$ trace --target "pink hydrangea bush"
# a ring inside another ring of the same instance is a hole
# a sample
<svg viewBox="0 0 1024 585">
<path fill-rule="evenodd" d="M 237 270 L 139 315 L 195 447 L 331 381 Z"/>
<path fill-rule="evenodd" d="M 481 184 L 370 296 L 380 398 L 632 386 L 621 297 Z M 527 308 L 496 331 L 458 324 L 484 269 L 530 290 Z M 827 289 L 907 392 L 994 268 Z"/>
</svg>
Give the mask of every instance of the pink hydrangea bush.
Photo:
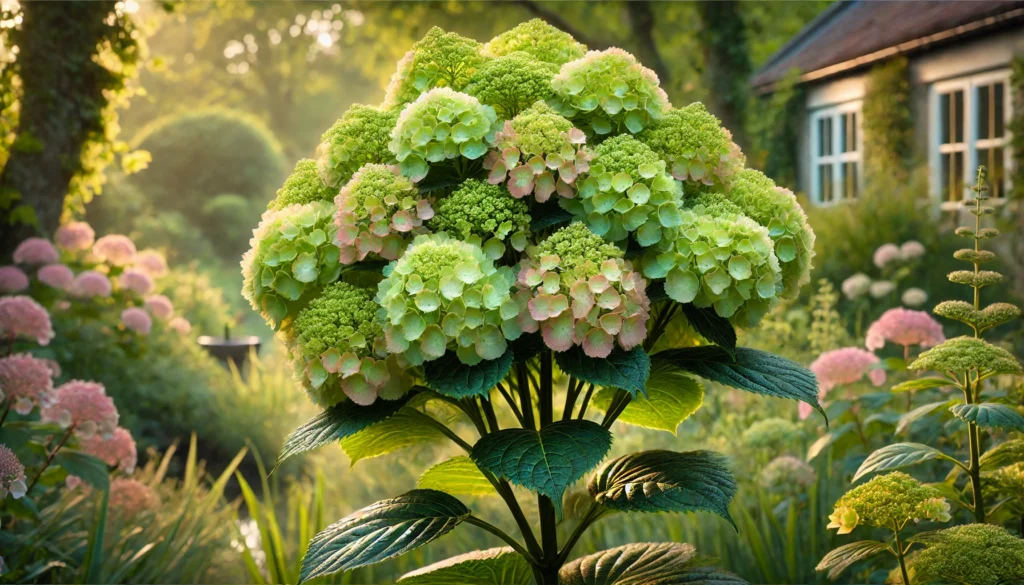
<svg viewBox="0 0 1024 585">
<path fill-rule="evenodd" d="M 0 293 L 5 294 L 11 294 L 24 291 L 29 288 L 29 281 L 28 277 L 22 269 L 16 266 L 4 266 L 0 268 Z"/>
<path fill-rule="evenodd" d="M 93 246 L 95 238 L 95 232 L 87 222 L 76 221 L 64 225 L 58 228 L 54 237 L 57 244 L 61 249 L 71 252 L 78 252 L 88 250 Z"/>
<path fill-rule="evenodd" d="M 108 234 L 98 239 L 95 243 L 92 248 L 93 255 L 98 259 L 112 266 L 122 267 L 131 264 L 135 259 L 137 251 L 135 246 L 131 239 L 126 236 L 118 234 Z"/>
<path fill-rule="evenodd" d="M 69 290 L 74 282 L 75 276 L 71 268 L 64 264 L 57 263 L 44 266 L 39 269 L 36 274 L 37 279 L 42 283 L 52 288 L 64 291 Z"/>
<path fill-rule="evenodd" d="M 27 353 L 19 353 L 0 358 L 0 400 L 5 401 L 7 406 L 22 415 L 28 415 L 34 408 L 46 405 L 53 391 L 53 377 L 56 375 L 51 364 L 46 360 L 37 358 Z"/>
<path fill-rule="evenodd" d="M 30 237 L 19 244 L 13 254 L 13 259 L 16 264 L 29 265 L 42 265 L 55 263 L 59 261 L 59 254 L 52 244 L 47 239 L 36 237 Z"/>
<path fill-rule="evenodd" d="M 136 443 L 128 430 L 118 426 L 110 436 L 97 434 L 81 439 L 79 443 L 80 450 L 105 462 L 108 466 L 115 467 L 121 472 L 129 475 L 133 473 L 137 464 L 137 448 Z"/>
<path fill-rule="evenodd" d="M 121 311 L 121 322 L 127 329 L 143 335 L 147 335 L 151 332 L 152 324 L 152 320 L 149 314 L 145 310 L 135 307 L 131 307 Z"/>
<path fill-rule="evenodd" d="M 0 340 L 13 340 L 19 338 L 34 340 L 40 345 L 46 346 L 55 335 L 52 326 L 49 314 L 39 303 L 27 296 L 11 296 L 0 298 Z"/>
<path fill-rule="evenodd" d="M 157 294 L 151 295 L 145 298 L 144 303 L 145 308 L 154 316 L 161 320 L 167 320 L 171 318 L 174 312 L 173 304 L 169 298 L 164 295 Z"/>
<path fill-rule="evenodd" d="M 190 334 L 192 329 L 191 323 L 185 318 L 179 316 L 171 319 L 168 323 L 168 328 L 184 336 Z"/>
<path fill-rule="evenodd" d="M 900 248 L 896 245 L 889 242 L 878 247 L 873 254 L 873 262 L 877 268 L 884 268 L 894 261 L 901 259 L 901 255 Z"/>
<path fill-rule="evenodd" d="M 883 348 L 887 341 L 903 346 L 905 350 L 912 346 L 919 346 L 923 348 L 933 347 L 946 340 L 940 324 L 926 312 L 900 308 L 895 308 L 887 311 L 876 321 L 870 325 L 866 334 L 865 347 L 870 350 L 877 350 Z"/>
<path fill-rule="evenodd" d="M 154 279 L 160 279 L 167 274 L 169 270 L 166 260 L 163 254 L 156 250 L 148 249 L 137 252 L 133 266 L 137 270 L 144 272 Z"/>
<path fill-rule="evenodd" d="M 113 480 L 110 485 L 108 509 L 113 513 L 123 518 L 132 518 L 142 513 L 155 510 L 160 504 L 160 499 L 152 488 L 137 480 L 123 477 L 118 477 Z"/>
<path fill-rule="evenodd" d="M 73 281 L 70 287 L 69 291 L 72 296 L 80 298 L 84 298 L 101 297 L 105 298 L 111 296 L 112 292 L 112 285 L 108 277 L 104 274 L 94 270 L 87 270 L 78 274 Z"/>
<path fill-rule="evenodd" d="M 119 285 L 122 289 L 130 291 L 138 295 L 145 295 L 152 291 L 154 287 L 154 283 L 151 277 L 145 272 L 129 268 L 123 271 L 118 280 Z"/>
<path fill-rule="evenodd" d="M 70 380 L 55 389 L 52 402 L 41 410 L 41 418 L 43 422 L 55 423 L 82 439 L 88 438 L 97 433 L 104 436 L 113 433 L 117 427 L 119 415 L 112 399 L 106 395 L 105 386 L 96 382 L 77 380 Z"/>
<path fill-rule="evenodd" d="M 810 364 L 809 369 L 817 376 L 819 383 L 819 399 L 824 399 L 831 390 L 839 386 L 844 386 L 858 382 L 866 375 L 874 386 L 880 386 L 886 382 L 886 370 L 877 367 L 880 363 L 880 359 L 871 352 L 855 347 L 847 347 L 824 352 Z M 810 406 L 801 402 L 799 406 L 800 419 L 805 419 L 811 414 L 812 410 Z"/>
</svg>

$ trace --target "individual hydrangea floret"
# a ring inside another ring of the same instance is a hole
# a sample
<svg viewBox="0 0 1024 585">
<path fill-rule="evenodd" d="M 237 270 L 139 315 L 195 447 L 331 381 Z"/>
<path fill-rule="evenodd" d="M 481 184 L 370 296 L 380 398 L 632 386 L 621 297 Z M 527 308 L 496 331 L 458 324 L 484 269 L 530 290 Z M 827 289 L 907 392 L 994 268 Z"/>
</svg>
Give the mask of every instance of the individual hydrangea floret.
<svg viewBox="0 0 1024 585">
<path fill-rule="evenodd" d="M 385 279 L 380 282 L 375 300 L 380 305 L 388 351 L 402 354 L 413 366 L 441 357 L 451 345 L 460 360 L 468 365 L 499 358 L 507 350 L 507 340 L 517 339 L 521 333 L 516 321 L 518 309 L 509 292 L 515 278 L 511 268 L 496 267 L 478 246 L 452 238 L 445 233 L 418 236 L 399 260 L 390 265 Z"/>
<path fill-rule="evenodd" d="M 400 164 L 403 173 L 415 182 L 425 177 L 429 169 L 427 163 L 437 163 L 460 156 L 470 160 L 478 159 L 485 154 L 496 130 L 497 115 L 492 107 L 483 105 L 474 97 L 443 87 L 430 90 L 403 109 L 392 133 L 389 148 Z"/>
<path fill-rule="evenodd" d="M 0 293 L 5 294 L 11 294 L 23 291 L 29 288 L 29 281 L 28 277 L 22 269 L 16 266 L 11 265 L 0 267 Z"/>
<path fill-rule="evenodd" d="M 170 319 L 174 312 L 173 302 L 167 296 L 158 294 L 147 296 L 144 300 L 144 306 L 151 314 L 159 319 L 164 320 Z"/>
<path fill-rule="evenodd" d="M 414 44 L 412 48 L 399 62 L 386 90 L 383 107 L 392 108 L 413 102 L 422 92 L 441 87 L 462 91 L 478 68 L 484 63 L 485 59 L 481 52 L 482 45 L 475 40 L 453 33 L 446 32 L 438 27 L 432 27 L 422 39 Z"/>
<path fill-rule="evenodd" d="M 251 248 L 243 257 L 241 262 L 244 280 L 242 294 L 260 314 L 278 329 L 294 318 L 305 302 L 324 286 L 337 280 L 343 266 L 339 263 L 340 251 L 335 242 L 337 228 L 334 222 L 334 207 L 325 201 L 301 205 L 294 205 L 277 210 L 269 210 L 265 213 L 250 242 Z"/>
<path fill-rule="evenodd" d="M 156 493 L 147 485 L 137 480 L 123 477 L 118 477 L 111 481 L 109 489 L 108 509 L 111 510 L 111 514 L 125 518 L 132 518 L 140 514 L 154 510 L 160 506 L 160 500 Z"/>
<path fill-rule="evenodd" d="M 898 307 L 888 310 L 869 326 L 865 340 L 865 347 L 870 350 L 882 349 L 887 341 L 900 345 L 906 348 L 917 345 L 923 348 L 933 347 L 946 340 L 941 325 L 927 313 Z"/>
<path fill-rule="evenodd" d="M 914 565 L 922 582 L 938 581 L 956 583 L 968 583 L 972 585 L 996 585 L 1018 582 L 1024 578 L 1024 541 L 1001 527 L 989 524 L 970 524 L 946 529 L 938 532 L 928 539 L 928 547 L 921 551 Z"/>
<path fill-rule="evenodd" d="M 130 264 L 134 261 L 137 250 L 133 242 L 126 236 L 118 234 L 109 234 L 98 239 L 93 246 L 92 251 L 94 256 L 101 261 L 113 266 L 126 266 Z"/>
<path fill-rule="evenodd" d="M 138 295 L 146 295 L 153 289 L 154 285 L 153 281 L 148 274 L 142 271 L 129 268 L 123 271 L 118 278 L 118 283 L 121 289 L 133 292 Z"/>
<path fill-rule="evenodd" d="M 41 267 L 35 275 L 40 282 L 52 288 L 60 290 L 67 290 L 71 287 L 75 277 L 74 273 L 67 265 L 61 264 L 52 264 Z"/>
<path fill-rule="evenodd" d="M 343 265 L 364 260 L 369 254 L 387 260 L 397 259 L 413 236 L 423 232 L 423 222 L 433 217 L 433 209 L 427 200 L 421 198 L 412 182 L 401 175 L 396 167 L 376 164 L 367 164 L 354 174 L 335 199 L 337 210 L 334 223 L 337 227 L 336 242 L 340 250 L 340 260 Z"/>
<path fill-rule="evenodd" d="M 353 104 L 342 117 L 323 134 L 321 143 L 317 149 L 317 169 L 321 179 L 325 185 L 339 190 L 359 168 L 368 163 L 385 164 L 392 162 L 394 158 L 388 147 L 399 113 L 361 104 Z"/>
<path fill-rule="evenodd" d="M 131 434 L 126 428 L 118 427 L 109 435 L 94 434 L 90 437 L 81 439 L 79 443 L 80 450 L 101 460 L 109 466 L 116 467 L 120 472 L 131 475 L 134 471 L 137 463 L 137 448 L 136 443 Z"/>
<path fill-rule="evenodd" d="M 147 274 L 154 279 L 160 279 L 168 273 L 168 267 L 166 259 L 162 253 L 156 250 L 150 249 L 145 249 L 137 253 L 132 267 Z"/>
<path fill-rule="evenodd" d="M 728 130 L 722 127 L 720 120 L 710 113 L 702 103 L 697 102 L 684 108 L 670 110 L 638 134 L 637 138 L 646 143 L 666 161 L 670 173 L 678 180 L 691 183 L 712 186 L 721 189 L 726 188 L 732 176 L 743 168 L 745 158 Z"/>
<path fill-rule="evenodd" d="M 41 410 L 41 418 L 43 422 L 56 423 L 62 428 L 74 431 L 79 438 L 88 438 L 97 433 L 104 436 L 113 433 L 117 426 L 119 416 L 113 401 L 106 393 L 103 385 L 98 383 L 78 380 L 71 380 L 56 388 L 53 394 L 53 400 Z"/>
<path fill-rule="evenodd" d="M 59 254 L 50 241 L 46 239 L 38 237 L 30 237 L 19 244 L 14 251 L 12 257 L 13 261 L 17 264 L 28 265 L 42 265 L 54 263 L 59 261 Z"/>
<path fill-rule="evenodd" d="M 0 340 L 11 342 L 19 338 L 25 338 L 34 340 L 40 345 L 46 345 L 55 336 L 49 314 L 38 302 L 28 296 L 9 296 L 0 298 Z"/>
<path fill-rule="evenodd" d="M 875 266 L 881 269 L 884 268 L 893 262 L 901 259 L 900 247 L 892 243 L 885 243 L 877 248 L 873 254 L 873 262 Z"/>
<path fill-rule="evenodd" d="M 483 54 L 492 57 L 498 57 L 518 52 L 525 52 L 542 61 L 559 66 L 582 57 L 586 54 L 586 47 L 568 34 L 538 18 L 520 24 L 506 32 L 500 34 L 484 45 Z"/>
<path fill-rule="evenodd" d="M 598 358 L 607 357 L 617 345 L 626 351 L 638 346 L 646 337 L 650 303 L 645 291 L 647 283 L 628 261 L 622 260 L 623 252 L 589 230 L 584 224 L 576 222 L 555 232 L 531 251 L 531 256 L 520 264 L 515 300 L 519 306 L 519 326 L 526 332 L 541 331 L 546 345 L 556 351 L 565 351 L 574 345 L 581 346 L 586 355 Z"/>
<path fill-rule="evenodd" d="M 748 427 L 742 434 L 742 443 L 750 447 L 757 448 L 771 448 L 800 439 L 801 431 L 793 422 L 780 418 L 774 417 L 758 421 Z"/>
<path fill-rule="evenodd" d="M 103 297 L 109 297 L 112 292 L 112 285 L 109 279 L 105 274 L 92 270 L 87 270 L 78 274 L 74 279 L 69 289 L 70 295 L 80 298 Z"/>
<path fill-rule="evenodd" d="M 959 374 L 966 371 L 979 371 L 983 375 L 1018 374 L 1024 373 L 1018 360 L 1008 351 L 977 338 L 964 336 L 950 339 L 923 353 L 908 367 L 912 370 L 929 370 L 944 373 L 949 372 Z"/>
<path fill-rule="evenodd" d="M 664 115 L 671 107 L 667 95 L 660 87 L 657 75 L 640 64 L 632 54 L 615 47 L 602 51 L 589 51 L 584 57 L 565 64 L 551 82 L 555 95 L 551 103 L 557 112 L 574 121 L 578 127 L 590 133 L 602 135 L 627 131 L 635 134 Z"/>
<path fill-rule="evenodd" d="M 872 282 L 870 277 L 863 273 L 858 272 L 844 280 L 841 285 L 841 289 L 845 297 L 851 301 L 859 299 L 868 293 Z"/>
<path fill-rule="evenodd" d="M 152 324 L 152 319 L 149 314 L 143 309 L 136 307 L 131 307 L 121 311 L 121 322 L 127 329 L 141 335 L 147 335 L 151 332 Z"/>
<path fill-rule="evenodd" d="M 47 403 L 52 394 L 54 373 L 47 361 L 35 357 L 27 353 L 20 353 L 0 358 L 0 400 L 4 401 L 18 414 L 27 415 L 36 407 L 40 407 Z"/>
<path fill-rule="evenodd" d="M 837 501 L 835 507 L 838 518 L 829 517 L 832 521 L 827 528 L 839 528 L 839 535 L 848 533 L 860 524 L 889 528 L 901 528 L 910 521 L 930 520 L 942 522 L 950 521 L 949 505 L 935 488 L 922 485 L 919 481 L 902 472 L 893 472 L 888 474 L 878 476 L 867 482 L 850 490 Z"/>
<path fill-rule="evenodd" d="M 192 329 L 191 323 L 183 317 L 178 316 L 171 319 L 167 324 L 168 328 L 184 336 L 190 334 Z"/>
<path fill-rule="evenodd" d="M 915 287 L 911 287 L 904 291 L 901 296 L 901 302 L 905 305 L 911 307 L 919 307 L 928 301 L 928 293 L 922 289 Z"/>
<path fill-rule="evenodd" d="M 95 239 L 95 235 L 94 231 L 88 223 L 80 221 L 74 221 L 59 227 L 55 233 L 54 238 L 57 245 L 64 250 L 71 252 L 77 252 L 87 250 L 91 248 Z"/>
<path fill-rule="evenodd" d="M 13 451 L 5 445 L 0 444 L 0 503 L 4 500 L 10 492 L 13 499 L 18 499 L 24 496 L 27 490 L 23 465 Z"/>
<path fill-rule="evenodd" d="M 551 81 L 558 71 L 558 66 L 538 60 L 526 52 L 516 52 L 487 61 L 474 73 L 464 91 L 469 95 L 476 97 L 482 103 L 493 107 L 500 119 L 510 120 L 538 100 L 547 100 L 552 96 Z"/>
<path fill-rule="evenodd" d="M 937 315 L 962 322 L 976 328 L 978 333 L 1020 317 L 1022 311 L 1017 306 L 1007 303 L 993 303 L 980 311 L 976 310 L 972 304 L 964 301 L 944 301 L 936 306 L 932 311 Z"/>
<path fill-rule="evenodd" d="M 762 486 L 771 491 L 792 495 L 800 493 L 808 488 L 817 481 L 817 475 L 814 468 L 799 458 L 789 455 L 785 455 L 776 458 L 769 462 L 761 471 L 759 475 L 759 481 Z"/>
<path fill-rule="evenodd" d="M 310 302 L 300 313 L 295 322 L 292 352 L 296 373 L 314 401 L 327 409 L 347 398 L 360 405 L 372 404 L 377 398 L 396 399 L 411 387 L 399 356 L 388 354 L 373 290 L 341 282 L 328 286 L 320 296 Z"/>
<path fill-rule="evenodd" d="M 285 181 L 282 187 L 277 191 L 275 199 L 268 204 L 268 209 L 277 209 L 296 204 L 305 204 L 317 201 L 332 202 L 339 190 L 326 184 L 318 171 L 318 162 L 311 159 L 301 159 L 295 166 L 293 171 Z"/>
<path fill-rule="evenodd" d="M 429 223 L 430 228 L 437 233 L 443 231 L 465 240 L 473 238 L 479 242 L 483 242 L 482 246 L 488 257 L 496 260 L 505 253 L 504 241 L 509 241 L 514 249 L 521 251 L 526 247 L 531 219 L 527 203 L 514 197 L 503 187 L 469 178 L 453 192 L 438 202 L 436 213 Z"/>
</svg>

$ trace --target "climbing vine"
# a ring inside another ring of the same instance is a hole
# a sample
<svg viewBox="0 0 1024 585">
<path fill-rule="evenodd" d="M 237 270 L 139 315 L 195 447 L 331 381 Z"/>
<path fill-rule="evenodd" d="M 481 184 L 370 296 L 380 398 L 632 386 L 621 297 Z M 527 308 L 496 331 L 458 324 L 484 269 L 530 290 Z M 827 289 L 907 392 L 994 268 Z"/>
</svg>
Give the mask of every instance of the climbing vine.
<svg viewBox="0 0 1024 585">
<path fill-rule="evenodd" d="M 792 69 L 775 86 L 773 91 L 769 96 L 761 97 L 757 115 L 750 121 L 757 146 L 751 154 L 753 166 L 764 169 L 765 174 L 782 184 L 795 184 L 798 166 L 799 123 L 803 118 L 804 90 L 799 84 L 800 70 Z"/>
<path fill-rule="evenodd" d="M 1013 114 L 1008 126 L 1011 133 L 1011 150 L 1013 158 L 1012 175 L 1012 188 L 1011 197 L 1018 199 L 1024 198 L 1024 56 L 1015 56 L 1012 62 L 1012 70 L 1010 85 Z"/>
<path fill-rule="evenodd" d="M 901 55 L 875 66 L 870 73 L 862 108 L 862 122 L 864 153 L 864 169 L 866 177 L 906 177 L 909 172 L 913 140 L 913 123 L 910 105 L 911 95 L 907 59 Z"/>
</svg>

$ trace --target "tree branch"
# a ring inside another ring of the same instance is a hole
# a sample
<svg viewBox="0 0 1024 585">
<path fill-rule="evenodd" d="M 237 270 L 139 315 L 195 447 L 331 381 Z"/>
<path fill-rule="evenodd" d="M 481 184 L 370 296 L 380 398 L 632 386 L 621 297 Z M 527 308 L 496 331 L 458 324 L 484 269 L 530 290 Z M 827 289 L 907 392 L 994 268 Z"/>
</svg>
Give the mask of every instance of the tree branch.
<svg viewBox="0 0 1024 585">
<path fill-rule="evenodd" d="M 572 25 L 560 15 L 546 8 L 533 0 L 516 0 L 516 3 L 535 16 L 545 21 L 555 27 L 571 35 L 579 42 L 585 44 L 589 48 L 593 50 L 603 50 L 609 47 L 608 44 L 589 37 L 589 36 Z"/>
</svg>

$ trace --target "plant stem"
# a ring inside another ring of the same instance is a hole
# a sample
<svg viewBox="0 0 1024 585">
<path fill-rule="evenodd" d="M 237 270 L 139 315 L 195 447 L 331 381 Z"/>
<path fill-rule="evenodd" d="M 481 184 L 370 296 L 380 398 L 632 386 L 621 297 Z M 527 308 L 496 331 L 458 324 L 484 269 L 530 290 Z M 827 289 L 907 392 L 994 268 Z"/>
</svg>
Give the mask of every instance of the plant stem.
<svg viewBox="0 0 1024 585">
<path fill-rule="evenodd" d="M 584 397 L 578 416 L 580 420 L 584 419 L 585 414 L 595 387 L 595 384 L 589 384 L 588 389 Z"/>
<path fill-rule="evenodd" d="M 899 563 L 902 575 L 903 585 L 911 585 L 904 557 L 904 550 L 898 527 L 897 528 L 894 523 L 894 531 L 896 543 L 896 553 Z"/>
<path fill-rule="evenodd" d="M 525 428 L 525 423 L 523 415 L 515 401 L 503 384 L 499 383 L 497 386 L 498 392 L 502 395 L 506 402 L 510 407 L 517 419 L 520 425 Z"/>
<path fill-rule="evenodd" d="M 500 428 L 493 406 L 487 397 L 480 396 L 480 406 L 485 415 L 491 432 L 497 432 Z"/>
<path fill-rule="evenodd" d="M 55 456 L 60 449 L 70 437 L 76 427 L 72 425 L 58 443 L 52 451 L 50 451 L 44 464 L 36 474 L 29 485 L 26 491 L 26 495 L 30 493 L 32 489 L 38 482 L 42 475 L 52 462 Z"/>
<path fill-rule="evenodd" d="M 9 400 L 8 399 L 8 403 L 5 408 L 3 412 L 2 416 L 0 416 L 0 427 L 2 427 L 11 409 L 11 404 Z"/>
<path fill-rule="evenodd" d="M 545 564 L 541 571 L 551 568 L 546 563 L 554 563 L 558 555 L 556 507 L 554 500 L 546 496 L 538 495 L 538 507 L 541 525 L 542 560 Z M 541 352 L 540 361 L 541 365 L 539 394 L 540 410 L 540 430 L 553 423 L 553 372 L 552 353 L 549 349 Z M 552 575 L 546 574 L 545 583 L 550 579 Z M 554 571 L 554 575 L 557 580 L 557 566 Z"/>
<path fill-rule="evenodd" d="M 575 376 L 570 376 L 567 387 L 565 401 L 562 414 L 562 420 L 568 420 L 572 418 L 572 414 L 575 407 L 575 402 L 579 392 L 582 387 L 583 382 L 581 380 L 578 388 Z"/>
<path fill-rule="evenodd" d="M 432 417 L 421 412 L 415 411 L 422 419 L 426 423 L 433 427 L 457 444 L 460 447 L 468 453 L 472 452 L 472 446 L 470 445 L 445 425 Z"/>
<path fill-rule="evenodd" d="M 967 467 L 972 487 L 974 516 L 977 523 L 985 523 L 985 513 L 980 472 L 980 433 L 976 422 L 969 422 L 968 427 L 969 451 L 969 463 Z M 974 402 L 974 396 L 969 372 L 965 372 L 964 398 L 968 405 Z"/>
<path fill-rule="evenodd" d="M 596 502 L 591 502 L 590 506 L 586 510 L 579 523 L 567 540 L 559 554 L 558 558 L 559 564 L 564 563 L 578 540 L 589 526 L 594 522 L 600 513 L 600 508 Z"/>
<path fill-rule="evenodd" d="M 518 363 L 516 366 L 518 392 L 520 397 L 520 403 L 524 420 L 525 421 L 524 428 L 536 429 L 532 397 L 531 398 L 529 379 L 525 363 Z"/>
<path fill-rule="evenodd" d="M 518 553 L 523 556 L 526 560 L 532 564 L 537 564 L 536 560 L 531 553 L 526 550 L 513 538 L 499 528 L 475 516 L 471 515 L 464 520 L 468 523 L 480 527 L 497 536 L 508 544 Z"/>
</svg>

